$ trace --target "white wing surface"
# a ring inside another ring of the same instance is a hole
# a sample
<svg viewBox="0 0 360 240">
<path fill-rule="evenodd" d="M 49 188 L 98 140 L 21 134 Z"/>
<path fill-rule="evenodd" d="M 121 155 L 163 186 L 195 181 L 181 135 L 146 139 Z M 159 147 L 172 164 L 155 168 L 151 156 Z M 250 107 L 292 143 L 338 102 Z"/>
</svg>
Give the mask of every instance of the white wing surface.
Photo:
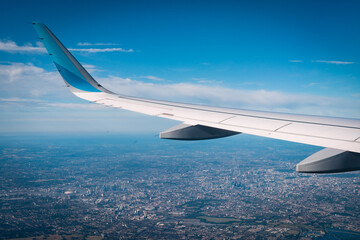
<svg viewBox="0 0 360 240">
<path fill-rule="evenodd" d="M 43 23 L 33 22 L 34 26 L 61 75 L 69 88 L 76 96 L 89 101 L 104 105 L 175 120 L 182 122 L 180 125 L 161 133 L 160 137 L 169 139 L 194 140 L 215 138 L 229 136 L 239 133 L 244 133 L 301 143 L 315 145 L 337 150 L 330 153 L 320 155 L 326 157 L 305 160 L 296 167 L 299 172 L 340 172 L 360 169 L 360 120 L 340 118 L 266 112 L 214 107 L 148 99 L 127 96 L 116 94 L 104 88 L 94 80 L 91 76 Z M 319 160 L 326 164 L 319 164 Z"/>
</svg>

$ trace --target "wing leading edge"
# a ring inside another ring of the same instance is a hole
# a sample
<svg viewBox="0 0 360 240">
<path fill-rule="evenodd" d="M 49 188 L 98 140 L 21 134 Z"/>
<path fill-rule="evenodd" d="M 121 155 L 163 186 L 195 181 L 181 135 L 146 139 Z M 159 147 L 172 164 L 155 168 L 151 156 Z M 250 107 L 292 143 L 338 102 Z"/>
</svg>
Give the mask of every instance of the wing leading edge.
<svg viewBox="0 0 360 240">
<path fill-rule="evenodd" d="M 33 22 L 34 27 L 45 46 L 55 65 L 69 88 L 76 96 L 89 101 L 104 105 L 175 120 L 183 122 L 183 124 L 162 132 L 159 137 L 171 139 L 192 140 L 207 139 L 230 136 L 239 133 L 244 133 L 324 147 L 351 153 L 351 154 L 337 154 L 343 156 L 335 158 L 332 154 L 319 154 L 315 157 L 306 159 L 297 166 L 297 172 L 336 172 L 360 170 L 360 120 L 340 118 L 266 112 L 214 107 L 140 98 L 116 94 L 106 89 L 96 82 L 92 77 L 45 25 L 41 23 Z M 344 162 L 340 164 L 325 164 L 328 167 L 324 167 L 317 162 L 326 160 L 329 158 L 334 162 Z M 311 161 L 311 168 L 303 166 L 308 166 Z M 352 160 L 348 161 L 350 155 Z M 319 159 L 318 155 L 324 157 Z"/>
</svg>

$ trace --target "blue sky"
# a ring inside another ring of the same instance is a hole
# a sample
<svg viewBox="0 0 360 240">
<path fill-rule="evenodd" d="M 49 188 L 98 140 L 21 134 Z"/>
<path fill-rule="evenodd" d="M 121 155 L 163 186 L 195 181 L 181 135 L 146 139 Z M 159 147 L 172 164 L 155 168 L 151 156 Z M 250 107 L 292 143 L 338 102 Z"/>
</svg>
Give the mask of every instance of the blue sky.
<svg viewBox="0 0 360 240">
<path fill-rule="evenodd" d="M 356 118 L 360 118 L 360 14 L 360 2 L 356 1 L 63 1 L 59 2 L 45 1 L 3 1 L 0 13 L 0 112 L 0 133 L 23 132 L 145 132 L 154 133 L 175 125 L 172 121 L 90 104 L 72 95 L 66 88 L 49 57 L 45 53 L 30 22 L 37 21 L 45 23 L 63 43 L 100 83 L 116 92 L 154 98 L 250 109 Z"/>
</svg>

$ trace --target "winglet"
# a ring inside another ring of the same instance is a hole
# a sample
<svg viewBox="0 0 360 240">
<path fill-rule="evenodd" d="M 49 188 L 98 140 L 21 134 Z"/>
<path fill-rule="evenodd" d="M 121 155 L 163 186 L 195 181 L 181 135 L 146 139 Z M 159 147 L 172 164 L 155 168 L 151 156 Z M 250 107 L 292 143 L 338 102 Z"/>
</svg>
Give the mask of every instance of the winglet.
<svg viewBox="0 0 360 240">
<path fill-rule="evenodd" d="M 85 91 L 86 92 L 109 92 L 109 91 L 96 82 L 92 77 L 85 69 L 65 47 L 48 28 L 44 24 L 37 22 L 32 22 L 33 25 L 37 33 L 44 44 L 56 67 L 60 73 L 64 80 L 73 92 Z"/>
</svg>

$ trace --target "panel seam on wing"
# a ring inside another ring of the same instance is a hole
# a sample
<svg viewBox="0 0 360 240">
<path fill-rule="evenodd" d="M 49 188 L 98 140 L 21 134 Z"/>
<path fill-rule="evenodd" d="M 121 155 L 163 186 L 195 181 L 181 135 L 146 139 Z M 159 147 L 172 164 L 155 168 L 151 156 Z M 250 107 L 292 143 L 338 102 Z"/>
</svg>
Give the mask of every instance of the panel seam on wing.
<svg viewBox="0 0 360 240">
<path fill-rule="evenodd" d="M 237 116 L 231 116 L 218 122 L 219 123 L 223 123 L 223 122 L 236 117 Z"/>
<path fill-rule="evenodd" d="M 147 105 L 144 105 L 141 101 L 137 100 L 131 100 L 130 98 L 130 101 L 120 101 L 116 99 L 109 98 L 105 98 L 102 100 L 116 101 L 114 102 L 123 103 L 132 104 L 134 105 L 145 106 Z M 169 106 L 165 104 L 155 104 L 158 106 L 148 106 L 147 107 L 163 109 L 167 110 L 172 111 L 173 109 L 168 108 L 161 105 Z"/>
<path fill-rule="evenodd" d="M 282 128 L 288 126 L 292 124 L 292 122 L 291 122 L 289 123 L 288 123 L 274 130 L 274 132 L 276 132 Z"/>
</svg>

